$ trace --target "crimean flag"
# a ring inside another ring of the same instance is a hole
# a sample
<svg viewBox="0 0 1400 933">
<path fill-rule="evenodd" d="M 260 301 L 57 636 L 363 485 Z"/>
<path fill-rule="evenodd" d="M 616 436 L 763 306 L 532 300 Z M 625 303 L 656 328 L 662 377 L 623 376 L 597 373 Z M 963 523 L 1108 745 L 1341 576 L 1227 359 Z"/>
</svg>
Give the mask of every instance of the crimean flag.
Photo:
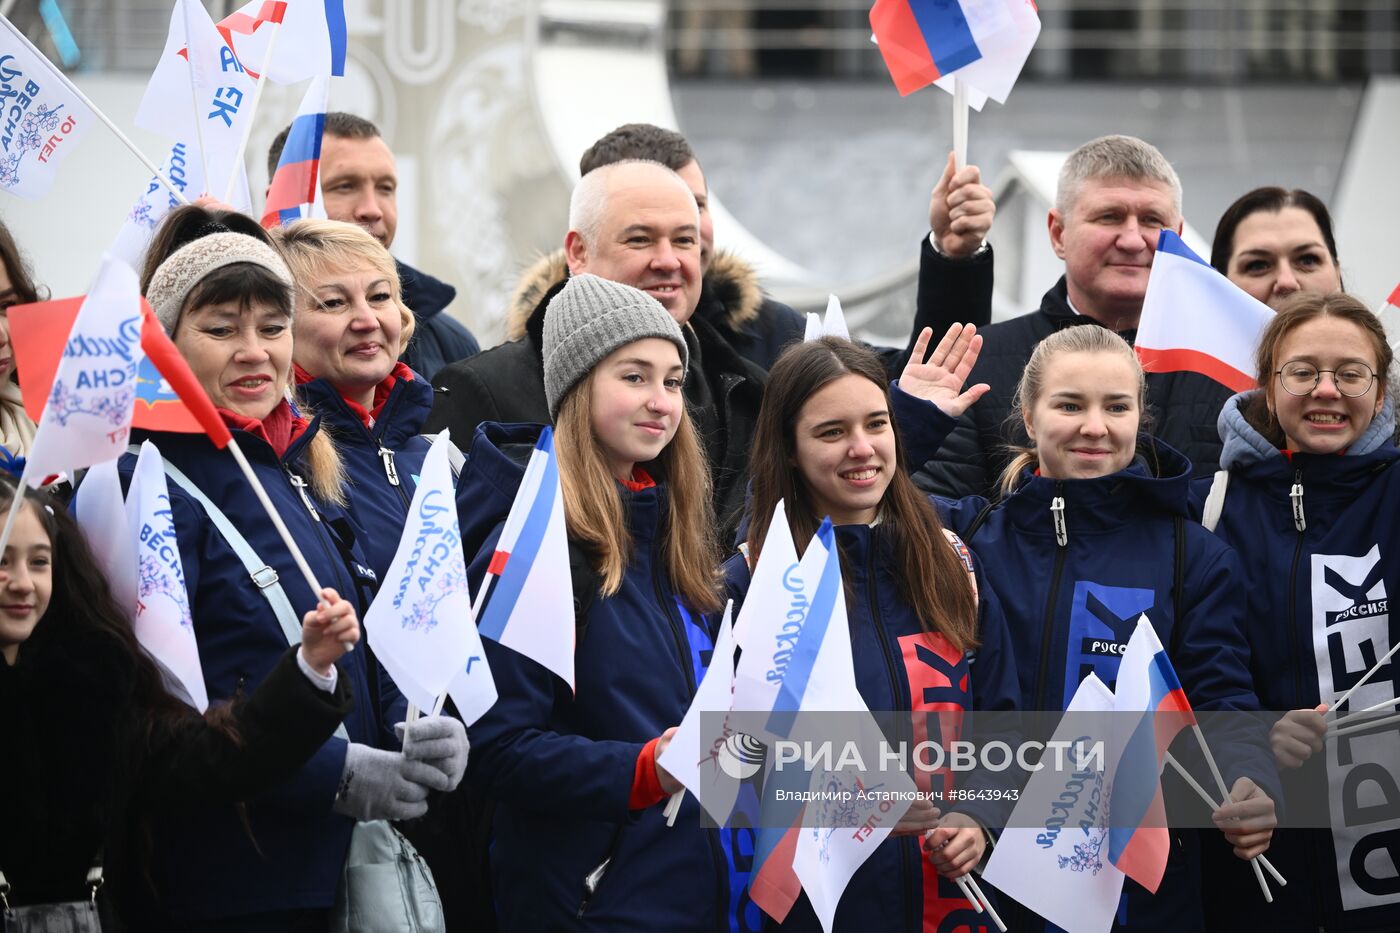
<svg viewBox="0 0 1400 933">
<path fill-rule="evenodd" d="M 141 307 L 140 347 L 145 352 L 137 373 L 132 427 L 156 431 L 207 434 L 220 449 L 228 444 L 232 435 L 180 353 L 166 335 L 157 318 L 142 298 Z M 49 395 L 66 340 L 84 298 L 80 297 L 11 307 L 9 314 L 11 337 L 26 411 L 37 422 Z"/>
<path fill-rule="evenodd" d="M 1002 103 L 1015 81 L 1039 32 L 1039 20 L 1032 0 L 875 0 L 869 15 L 873 36 L 900 95 L 907 95 L 956 72 L 963 73 L 979 96 L 969 102 L 978 109 L 989 95 Z"/>
<path fill-rule="evenodd" d="M 347 48 L 347 25 L 343 0 L 252 0 L 217 23 L 219 31 L 245 68 L 256 78 L 272 47 L 272 53 L 267 68 L 267 79 L 279 84 L 295 84 L 317 76 L 345 76 Z M 278 35 L 273 46 L 274 31 Z"/>
<path fill-rule="evenodd" d="M 567 570 L 569 562 L 562 493 L 552 429 L 545 426 L 532 453 L 481 586 L 493 585 L 477 623 L 481 635 L 527 656 L 556 674 L 574 688 L 575 621 L 572 586 Z"/>
<path fill-rule="evenodd" d="M 1161 230 L 1144 299 L 1136 341 L 1136 351 L 1145 372 L 1197 372 L 1238 393 L 1256 386 L 1253 357 L 1260 335 L 1273 317 L 1273 310 L 1240 289 L 1190 250 L 1177 234 L 1169 230 Z"/>
<path fill-rule="evenodd" d="M 1194 713 L 1170 661 L 1147 617 L 1141 615 L 1122 657 L 1115 689 L 1115 713 L 1140 713 L 1120 735 L 1120 752 L 1110 798 L 1109 860 L 1125 874 L 1154 894 L 1162 880 L 1170 845 L 1161 788 L 1160 776 L 1170 744 L 1182 730 L 1197 723 Z"/>
<path fill-rule="evenodd" d="M 329 79 L 324 75 L 312 79 L 291 126 L 277 166 L 270 183 L 261 224 L 267 229 L 313 215 L 319 190 L 319 160 L 328 101 Z"/>
</svg>

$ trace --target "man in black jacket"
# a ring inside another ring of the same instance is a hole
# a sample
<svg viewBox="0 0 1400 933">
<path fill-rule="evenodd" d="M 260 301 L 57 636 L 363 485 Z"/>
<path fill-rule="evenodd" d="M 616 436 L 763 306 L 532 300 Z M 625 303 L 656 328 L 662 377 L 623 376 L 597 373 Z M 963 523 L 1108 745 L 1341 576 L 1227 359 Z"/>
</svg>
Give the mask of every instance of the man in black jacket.
<svg viewBox="0 0 1400 933">
<path fill-rule="evenodd" d="M 447 369 L 435 381 L 440 393 L 425 430 L 433 432 L 449 427 L 456 442 L 467 450 L 477 426 L 484 421 L 550 423 L 543 385 L 542 332 L 547 305 L 571 274 L 587 272 L 642 289 L 660 302 L 682 326 L 692 360 L 684 387 L 688 410 L 704 443 L 714 488 L 713 502 L 724 540 L 730 540 L 741 515 L 748 474 L 748 454 L 766 373 L 734 350 L 716 325 L 694 313 L 701 300 L 701 223 L 695 199 L 682 177 L 660 163 L 630 160 L 606 165 L 584 176 L 574 191 L 562 260 L 547 258 L 513 301 L 517 308 L 529 308 L 528 316 L 515 322 L 521 336 Z"/>
<path fill-rule="evenodd" d="M 345 112 L 328 112 L 324 124 L 319 169 L 324 205 L 329 219 L 359 224 L 389 249 L 397 229 L 397 176 L 394 155 L 372 122 Z M 404 302 L 417 319 L 414 337 L 399 359 L 430 380 L 443 366 L 476 354 L 480 349 L 478 341 L 464 325 L 444 311 L 455 298 L 456 288 L 396 259 Z M 268 154 L 269 179 L 273 176 L 291 127 L 287 127 L 274 139 Z"/>
<path fill-rule="evenodd" d="M 1065 274 L 1044 296 L 1039 310 L 980 330 L 985 340 L 980 358 L 968 378 L 968 384 L 987 383 L 991 391 L 967 412 L 939 451 L 915 477 L 923 488 L 945 496 L 993 495 L 1002 470 L 1011 458 L 1008 446 L 1027 444 L 1020 417 L 1014 417 L 1013 396 L 1033 348 L 1041 339 L 1066 326 L 1106 326 L 1132 342 L 1135 337 L 1152 260 L 1160 230 L 1182 231 L 1181 184 L 1173 168 L 1154 146 L 1130 136 L 1105 136 L 1082 145 L 1069 156 L 1060 173 L 1055 204 L 1048 217 L 1050 243 L 1065 264 Z M 1148 374 L 1150 430 L 1191 459 L 1199 476 L 1216 470 L 1221 448 L 1215 426 L 1220 408 L 1232 392 L 1203 376 L 1184 373 Z"/>
</svg>

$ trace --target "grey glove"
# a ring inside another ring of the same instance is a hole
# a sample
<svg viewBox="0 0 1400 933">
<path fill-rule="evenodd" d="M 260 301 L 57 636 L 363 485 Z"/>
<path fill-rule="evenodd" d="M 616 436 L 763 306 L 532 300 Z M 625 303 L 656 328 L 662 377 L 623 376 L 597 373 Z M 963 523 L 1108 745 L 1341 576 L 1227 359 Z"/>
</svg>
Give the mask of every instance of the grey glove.
<svg viewBox="0 0 1400 933">
<path fill-rule="evenodd" d="M 412 819 L 424 815 L 428 809 L 427 799 L 429 790 L 442 783 L 442 776 L 437 769 L 422 762 L 409 760 L 401 753 L 380 750 L 363 744 L 350 743 L 347 748 L 345 764 L 333 811 L 360 821 Z"/>
<path fill-rule="evenodd" d="M 459 785 L 467 765 L 469 754 L 469 743 L 465 727 L 461 721 L 449 716 L 431 716 L 408 723 L 398 723 L 395 728 L 402 740 L 404 758 L 435 768 L 444 782 L 441 786 L 430 784 L 435 790 L 452 791 Z"/>
</svg>

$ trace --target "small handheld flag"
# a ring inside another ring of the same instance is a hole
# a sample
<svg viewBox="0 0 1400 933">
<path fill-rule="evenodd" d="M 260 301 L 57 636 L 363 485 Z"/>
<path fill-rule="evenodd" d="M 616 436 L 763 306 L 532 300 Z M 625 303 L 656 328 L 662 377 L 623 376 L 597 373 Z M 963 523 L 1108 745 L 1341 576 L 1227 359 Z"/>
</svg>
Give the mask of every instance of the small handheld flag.
<svg viewBox="0 0 1400 933">
<path fill-rule="evenodd" d="M 312 79 L 292 124 L 270 184 L 261 224 L 269 228 L 314 215 L 319 193 L 319 162 L 325 118 L 328 106 L 329 79 L 323 75 Z"/>
<path fill-rule="evenodd" d="M 558 571 L 570 566 L 558 465 L 554 449 L 552 428 L 545 427 L 533 451 L 481 586 L 492 586 L 478 623 L 481 634 L 534 660 L 574 687 L 575 631 L 572 585 L 569 576 Z"/>
<path fill-rule="evenodd" d="M 5 104 L 5 120 L 0 125 L 0 187 L 12 194 L 28 199 L 39 199 L 45 196 L 53 184 L 59 167 L 98 119 L 85 99 L 58 70 L 4 17 L 0 15 L 0 86 Z"/>
<path fill-rule="evenodd" d="M 1274 316 L 1271 309 L 1236 286 L 1192 252 L 1174 231 L 1161 230 L 1144 298 L 1135 347 L 1145 372 L 1197 372 L 1237 392 L 1255 387 L 1253 356 L 1260 334 Z"/>
<path fill-rule="evenodd" d="M 974 92 L 968 103 L 979 111 L 988 96 L 1003 104 L 1021 71 L 1041 28 L 1034 0 L 876 0 L 868 16 L 874 38 L 900 95 L 907 95 L 932 83 L 952 92 L 951 78 L 956 75 Z"/>
</svg>

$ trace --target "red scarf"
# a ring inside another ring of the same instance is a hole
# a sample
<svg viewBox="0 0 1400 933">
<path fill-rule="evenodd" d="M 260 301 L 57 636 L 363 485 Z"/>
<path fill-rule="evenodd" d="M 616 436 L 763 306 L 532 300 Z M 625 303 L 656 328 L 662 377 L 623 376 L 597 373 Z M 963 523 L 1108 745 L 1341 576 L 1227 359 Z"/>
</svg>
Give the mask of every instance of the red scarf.
<svg viewBox="0 0 1400 933">
<path fill-rule="evenodd" d="M 289 446 L 309 427 L 309 420 L 294 415 L 286 399 L 280 401 L 270 414 L 261 420 L 247 417 L 223 408 L 216 408 L 224 421 L 231 429 L 242 430 L 261 438 L 273 448 L 279 458 L 284 457 Z"/>
<path fill-rule="evenodd" d="M 639 466 L 634 466 L 632 477 L 630 480 L 622 481 L 622 485 L 630 491 L 636 492 L 656 487 L 655 481 L 650 477 L 648 473 Z"/>
<path fill-rule="evenodd" d="M 399 379 L 412 381 L 414 377 L 411 368 L 402 362 L 396 361 L 393 369 L 375 388 L 371 409 L 367 410 L 360 404 L 337 390 L 345 404 L 361 421 L 367 429 L 372 427 L 379 417 L 383 406 Z M 297 384 L 302 385 L 315 379 L 297 364 L 294 368 Z"/>
</svg>

